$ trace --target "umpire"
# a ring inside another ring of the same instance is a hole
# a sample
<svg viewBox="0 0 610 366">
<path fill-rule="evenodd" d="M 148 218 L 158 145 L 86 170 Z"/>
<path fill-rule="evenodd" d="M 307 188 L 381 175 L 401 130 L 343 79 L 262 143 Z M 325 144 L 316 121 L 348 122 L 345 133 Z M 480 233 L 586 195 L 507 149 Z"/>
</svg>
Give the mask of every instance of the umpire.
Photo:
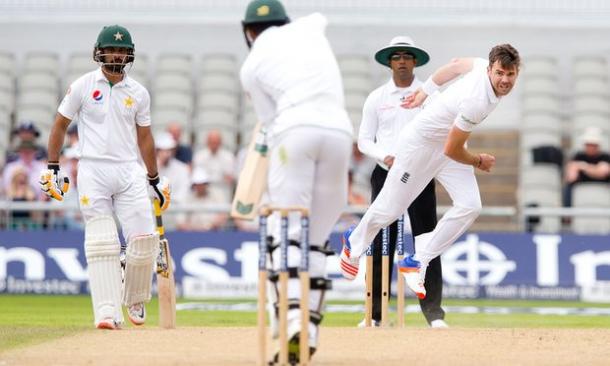
<svg viewBox="0 0 610 366">
<path fill-rule="evenodd" d="M 413 75 L 414 68 L 425 64 L 430 60 L 427 52 L 416 46 L 410 37 L 398 36 L 391 40 L 389 45 L 376 52 L 375 57 L 376 61 L 392 70 L 392 77 L 388 82 L 371 92 L 365 101 L 358 139 L 358 148 L 366 155 L 376 159 L 377 164 L 372 173 L 371 180 L 373 202 L 381 190 L 394 160 L 393 146 L 401 130 L 421 109 L 408 109 L 403 106 L 405 98 L 417 90 L 423 83 Z M 442 293 L 442 274 L 440 256 L 429 262 L 425 279 L 427 294 L 426 299 L 420 300 L 421 310 L 432 328 L 445 328 L 444 311 L 441 307 Z M 414 241 L 420 235 L 432 231 L 437 224 L 435 183 L 433 179 L 407 210 Z M 372 316 L 375 327 L 379 324 L 381 317 L 381 281 L 382 277 L 381 232 L 375 238 L 373 248 L 373 271 Z M 395 221 L 390 227 L 390 263 L 394 262 L 397 232 L 397 225 Z M 393 267 L 390 266 L 390 282 Z"/>
</svg>

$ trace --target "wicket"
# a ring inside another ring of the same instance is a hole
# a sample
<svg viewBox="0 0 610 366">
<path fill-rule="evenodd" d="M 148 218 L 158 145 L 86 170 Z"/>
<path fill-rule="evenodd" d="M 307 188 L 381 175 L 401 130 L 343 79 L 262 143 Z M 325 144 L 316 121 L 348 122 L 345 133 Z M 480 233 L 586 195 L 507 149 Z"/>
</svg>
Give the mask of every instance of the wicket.
<svg viewBox="0 0 610 366">
<path fill-rule="evenodd" d="M 300 307 L 301 311 L 300 352 L 300 365 L 306 365 L 309 360 L 309 289 L 310 285 L 309 270 L 309 220 L 308 209 L 301 207 L 282 207 L 264 206 L 260 208 L 259 231 L 259 262 L 258 315 L 257 322 L 259 350 L 258 365 L 267 365 L 266 349 L 267 345 L 266 318 L 266 295 L 267 267 L 266 263 L 267 257 L 267 219 L 274 212 L 279 212 L 281 217 L 280 248 L 279 295 L 279 342 L 280 346 L 278 363 L 282 365 L 288 365 L 288 336 L 287 332 L 288 294 L 288 280 L 289 276 L 288 265 L 288 247 L 289 243 L 288 236 L 289 216 L 290 212 L 299 212 L 301 217 L 301 260 L 299 272 L 301 291 Z"/>
<path fill-rule="evenodd" d="M 381 326 L 386 328 L 389 324 L 389 318 L 388 314 L 390 289 L 389 288 L 389 239 L 389 227 L 382 228 L 382 244 L 381 248 L 382 256 L 382 271 L 381 308 Z M 366 265 L 365 280 L 366 286 L 365 295 L 365 327 L 372 327 L 372 321 L 373 285 L 373 243 L 367 248 L 366 255 Z M 397 307 L 398 327 L 404 327 L 404 277 L 397 271 Z M 396 253 L 399 261 L 403 259 L 404 255 L 404 215 L 398 219 L 397 225 L 398 229 L 396 244 Z"/>
</svg>

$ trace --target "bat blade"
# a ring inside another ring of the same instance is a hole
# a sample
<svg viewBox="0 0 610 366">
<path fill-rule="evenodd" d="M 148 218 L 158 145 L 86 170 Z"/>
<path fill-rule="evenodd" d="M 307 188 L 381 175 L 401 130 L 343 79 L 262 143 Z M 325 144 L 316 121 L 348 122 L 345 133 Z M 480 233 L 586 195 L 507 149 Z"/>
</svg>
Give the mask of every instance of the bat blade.
<svg viewBox="0 0 610 366">
<path fill-rule="evenodd" d="M 165 239 L 160 240 L 160 253 L 157 262 L 157 281 L 158 289 L 159 311 L 159 327 L 167 329 L 172 329 L 176 327 L 176 303 L 175 284 L 173 270 L 171 266 L 171 257 L 169 249 L 169 244 L 166 238 Z"/>
<path fill-rule="evenodd" d="M 247 155 L 241 172 L 238 179 L 237 186 L 233 200 L 231 210 L 231 217 L 238 219 L 252 220 L 256 217 L 258 205 L 261 197 L 266 188 L 267 179 L 268 159 L 266 145 L 257 144 L 257 138 L 259 138 L 259 132 L 262 124 L 258 122 L 255 128 L 248 149 Z"/>
</svg>

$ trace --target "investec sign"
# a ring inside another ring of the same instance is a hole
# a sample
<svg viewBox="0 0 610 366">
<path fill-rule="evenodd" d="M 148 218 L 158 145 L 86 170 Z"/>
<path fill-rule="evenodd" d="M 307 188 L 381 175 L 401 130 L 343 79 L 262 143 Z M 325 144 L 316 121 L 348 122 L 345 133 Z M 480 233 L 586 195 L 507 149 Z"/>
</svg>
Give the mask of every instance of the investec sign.
<svg viewBox="0 0 610 366">
<path fill-rule="evenodd" d="M 560 298 L 578 298 L 583 295 L 599 301 L 610 297 L 610 240 L 609 236 L 538 235 L 481 233 L 467 235 L 456 242 L 443 256 L 443 271 L 446 295 L 454 297 Z M 83 248 L 83 232 L 0 232 L 0 293 L 36 293 L 69 294 L 86 292 L 86 266 Z M 255 296 L 257 272 L 257 236 L 252 233 L 174 233 L 169 234 L 176 271 L 176 278 L 185 295 L 198 297 Z M 336 280 L 334 293 L 339 297 L 362 298 L 363 277 L 361 273 L 355 282 L 341 281 L 336 257 L 329 257 L 328 274 Z M 337 253 L 341 242 L 337 235 L 330 239 Z"/>
</svg>

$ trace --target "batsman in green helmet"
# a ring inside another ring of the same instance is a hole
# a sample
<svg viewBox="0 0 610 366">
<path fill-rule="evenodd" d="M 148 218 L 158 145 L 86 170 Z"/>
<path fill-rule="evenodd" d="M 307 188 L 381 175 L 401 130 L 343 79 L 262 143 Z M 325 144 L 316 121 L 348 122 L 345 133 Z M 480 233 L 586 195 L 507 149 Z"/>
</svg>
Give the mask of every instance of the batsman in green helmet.
<svg viewBox="0 0 610 366">
<path fill-rule="evenodd" d="M 270 26 L 281 26 L 290 22 L 290 20 L 286 13 L 282 4 L 276 0 L 254 0 L 248 5 L 244 19 L 242 21 L 242 26 L 247 45 L 250 48 L 255 37 Z"/>
<path fill-rule="evenodd" d="M 94 46 L 93 57 L 94 61 L 100 64 L 104 73 L 115 75 L 120 75 L 124 73 L 126 64 L 132 64 L 135 58 L 135 47 L 130 34 L 126 28 L 119 25 L 111 25 L 104 27 L 98 36 Z"/>
<path fill-rule="evenodd" d="M 306 363 L 319 347 L 319 331 L 322 320 L 325 294 L 332 286 L 326 270 L 328 256 L 334 254 L 329 243 L 329 235 L 347 203 L 349 161 L 352 149 L 353 128 L 345 107 L 342 81 L 337 61 L 326 35 L 327 19 L 320 12 L 290 20 L 282 4 L 276 0 L 256 0 L 249 3 L 242 23 L 249 53 L 240 70 L 241 83 L 253 106 L 262 131 L 266 131 L 269 163 L 267 179 L 268 204 L 275 207 L 302 207 L 309 211 L 310 222 L 306 237 L 302 238 L 298 215 L 289 214 L 288 246 L 286 255 L 282 255 L 281 242 L 280 217 L 277 212 L 269 216 L 267 244 L 272 259 L 267 268 L 275 273 L 281 269 L 288 273 L 287 287 L 288 300 L 287 327 L 279 326 L 278 311 L 270 314 L 272 333 L 280 338 L 279 349 L 272 361 L 281 363 Z M 301 290 L 298 275 L 299 271 L 309 276 L 309 293 Z M 270 276 L 269 286 L 275 290 L 280 285 L 277 276 Z M 278 305 L 277 291 L 270 291 L 270 301 Z M 308 309 L 302 308 L 301 303 L 309 303 Z M 302 253 L 307 260 L 301 262 Z"/>
<path fill-rule="evenodd" d="M 64 201 L 64 194 L 75 195 L 85 224 L 84 246 L 93 311 L 93 324 L 97 329 L 116 330 L 124 324 L 123 305 L 127 308 L 128 320 L 135 325 L 143 325 L 146 320 L 146 304 L 151 300 L 152 278 L 152 267 L 159 252 L 159 237 L 155 230 L 151 199 L 157 201 L 163 211 L 169 206 L 171 190 L 167 178 L 160 177 L 155 152 L 155 143 L 151 134 L 150 94 L 146 88 L 128 75 L 124 67 L 134 61 L 134 45 L 130 33 L 123 26 L 111 25 L 101 29 L 94 46 L 93 58 L 101 66 L 84 74 L 71 83 L 58 108 L 48 141 L 48 167 L 41 172 L 40 180 L 41 190 L 52 199 Z M 76 150 L 79 160 L 77 171 L 78 191 L 69 192 L 69 179 L 60 166 L 60 156 L 67 128 L 76 118 L 79 140 Z M 124 260 L 121 263 L 121 244 L 118 233 L 119 226 L 126 244 Z"/>
</svg>

